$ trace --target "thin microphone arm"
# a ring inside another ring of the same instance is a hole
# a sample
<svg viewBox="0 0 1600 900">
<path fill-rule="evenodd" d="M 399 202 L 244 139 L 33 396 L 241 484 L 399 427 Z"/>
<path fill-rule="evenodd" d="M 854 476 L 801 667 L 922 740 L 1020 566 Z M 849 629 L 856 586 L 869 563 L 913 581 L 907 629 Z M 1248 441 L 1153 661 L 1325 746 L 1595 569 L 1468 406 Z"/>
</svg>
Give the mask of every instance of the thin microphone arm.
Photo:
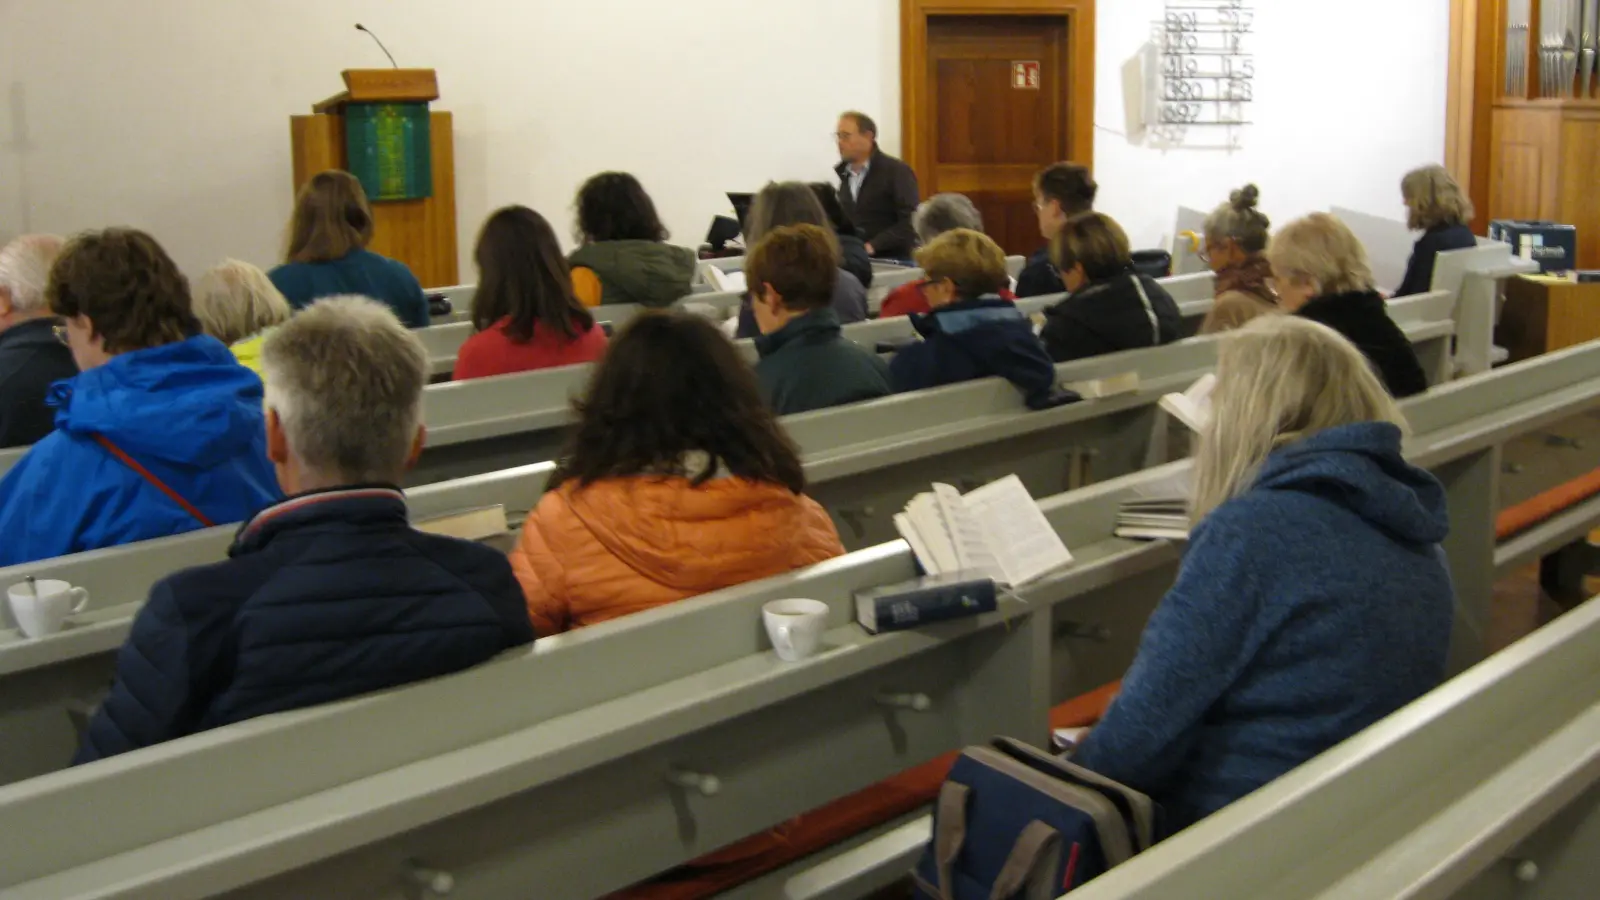
<svg viewBox="0 0 1600 900">
<path fill-rule="evenodd" d="M 377 44 L 389 60 L 394 68 L 400 68 L 394 58 L 376 35 L 360 23 L 356 23 L 354 27 L 358 30 L 368 34 Z"/>
</svg>

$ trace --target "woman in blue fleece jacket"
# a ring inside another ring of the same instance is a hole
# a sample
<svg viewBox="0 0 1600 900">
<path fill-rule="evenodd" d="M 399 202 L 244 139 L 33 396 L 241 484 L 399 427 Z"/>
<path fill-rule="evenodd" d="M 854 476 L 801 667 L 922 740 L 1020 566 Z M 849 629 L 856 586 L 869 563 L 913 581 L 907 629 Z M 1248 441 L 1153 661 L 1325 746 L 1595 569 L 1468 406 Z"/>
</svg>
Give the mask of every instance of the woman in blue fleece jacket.
<svg viewBox="0 0 1600 900">
<path fill-rule="evenodd" d="M 1202 436 L 1194 473 L 1194 530 L 1176 583 L 1154 612 L 1117 699 L 1081 747 L 1074 761 L 1147 793 L 1164 806 L 1170 831 L 1185 828 L 1340 743 L 1429 691 L 1444 679 L 1454 595 L 1440 544 L 1448 530 L 1444 489 L 1431 475 L 1406 463 L 1401 454 L 1401 415 L 1357 349 L 1326 326 L 1291 317 L 1264 317 L 1222 338 L 1211 425 Z"/>
</svg>

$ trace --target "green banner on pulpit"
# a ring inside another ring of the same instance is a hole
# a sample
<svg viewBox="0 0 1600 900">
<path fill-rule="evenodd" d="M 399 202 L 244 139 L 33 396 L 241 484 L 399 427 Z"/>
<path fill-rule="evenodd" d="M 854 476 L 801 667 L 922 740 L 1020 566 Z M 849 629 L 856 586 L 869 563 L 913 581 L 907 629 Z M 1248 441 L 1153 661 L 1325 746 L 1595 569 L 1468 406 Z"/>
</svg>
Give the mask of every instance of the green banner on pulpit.
<svg viewBox="0 0 1600 900">
<path fill-rule="evenodd" d="M 400 103 L 351 103 L 345 113 L 347 158 L 349 169 L 360 181 L 369 198 L 373 202 L 422 199 L 432 195 L 430 124 L 428 104 L 424 102 Z"/>
</svg>

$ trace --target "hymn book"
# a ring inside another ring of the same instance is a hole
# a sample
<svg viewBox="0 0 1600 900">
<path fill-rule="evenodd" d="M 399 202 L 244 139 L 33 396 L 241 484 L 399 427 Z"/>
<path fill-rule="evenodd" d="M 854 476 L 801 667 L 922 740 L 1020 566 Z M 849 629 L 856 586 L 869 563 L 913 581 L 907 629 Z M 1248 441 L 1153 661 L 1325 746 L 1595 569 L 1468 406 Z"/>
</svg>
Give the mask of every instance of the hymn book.
<svg viewBox="0 0 1600 900">
<path fill-rule="evenodd" d="M 972 573 L 1015 588 L 1074 562 L 1070 552 L 1016 474 L 1009 476 L 963 495 L 948 484 L 933 484 L 933 492 L 918 494 L 894 520 L 897 530 L 911 547 L 919 564 L 930 575 Z"/>
<path fill-rule="evenodd" d="M 1216 381 L 1215 375 L 1209 373 L 1203 376 L 1184 392 L 1166 394 L 1159 401 L 1160 408 L 1176 418 L 1195 433 L 1200 433 L 1209 422 L 1211 415 L 1211 395 L 1215 387 Z"/>
<path fill-rule="evenodd" d="M 1191 524 L 1189 499 L 1192 494 L 1192 469 L 1186 468 L 1169 477 L 1165 477 L 1136 489 L 1135 496 L 1121 503 L 1114 528 L 1114 535 L 1119 538 L 1153 540 L 1160 539 L 1187 540 Z"/>
</svg>

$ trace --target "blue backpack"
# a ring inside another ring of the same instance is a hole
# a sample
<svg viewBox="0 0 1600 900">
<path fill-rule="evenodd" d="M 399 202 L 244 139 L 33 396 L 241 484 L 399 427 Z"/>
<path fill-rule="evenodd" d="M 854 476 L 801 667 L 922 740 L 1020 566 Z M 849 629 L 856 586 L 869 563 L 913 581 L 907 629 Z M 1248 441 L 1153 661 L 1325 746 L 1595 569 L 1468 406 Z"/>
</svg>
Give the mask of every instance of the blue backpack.
<svg viewBox="0 0 1600 900">
<path fill-rule="evenodd" d="M 913 872 L 916 900 L 1052 900 L 1149 847 L 1157 830 L 1159 811 L 1147 796 L 1018 741 L 1001 738 L 988 747 L 968 747 L 954 764 L 938 796 L 932 838 Z"/>
</svg>

